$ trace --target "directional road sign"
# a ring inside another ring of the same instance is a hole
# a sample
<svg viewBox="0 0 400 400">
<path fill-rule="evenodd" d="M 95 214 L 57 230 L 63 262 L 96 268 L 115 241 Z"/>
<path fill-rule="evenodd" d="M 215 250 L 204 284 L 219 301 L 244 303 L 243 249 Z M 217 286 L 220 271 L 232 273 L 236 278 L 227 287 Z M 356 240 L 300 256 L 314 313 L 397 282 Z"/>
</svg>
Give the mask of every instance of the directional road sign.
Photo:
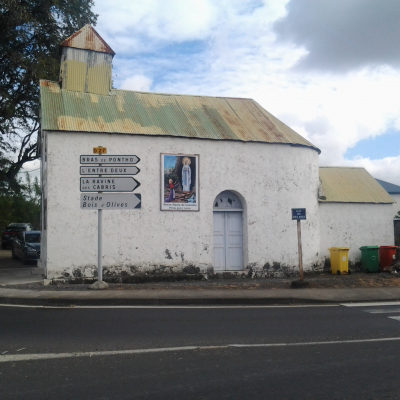
<svg viewBox="0 0 400 400">
<path fill-rule="evenodd" d="M 141 160 L 135 155 L 80 155 L 80 163 L 83 164 L 125 164 L 132 165 L 136 164 Z"/>
<path fill-rule="evenodd" d="M 131 192 L 141 185 L 141 184 L 132 177 L 81 177 L 80 180 L 80 192 L 94 192 L 98 191 L 103 192 Z"/>
<path fill-rule="evenodd" d="M 141 172 L 139 168 L 135 166 L 80 166 L 80 174 L 83 175 L 135 175 Z"/>
<path fill-rule="evenodd" d="M 96 210 L 94 209 L 113 210 L 141 209 L 141 194 L 131 193 L 94 193 L 92 194 L 81 194 L 80 203 L 80 208 L 86 210 Z"/>
</svg>

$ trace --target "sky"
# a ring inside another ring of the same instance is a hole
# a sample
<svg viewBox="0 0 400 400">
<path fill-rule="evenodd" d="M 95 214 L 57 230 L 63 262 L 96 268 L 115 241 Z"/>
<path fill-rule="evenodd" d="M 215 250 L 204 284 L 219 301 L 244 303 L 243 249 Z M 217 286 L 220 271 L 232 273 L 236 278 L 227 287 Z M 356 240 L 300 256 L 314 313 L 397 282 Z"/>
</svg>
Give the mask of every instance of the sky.
<svg viewBox="0 0 400 400">
<path fill-rule="evenodd" d="M 400 8 L 400 1 L 396 0 L 147 0 L 95 0 L 95 12 L 99 14 L 96 30 L 116 53 L 113 62 L 114 86 L 118 89 L 168 93 L 252 98 L 267 110 L 321 149 L 320 165 L 365 167 L 374 177 L 400 185 Z"/>
</svg>

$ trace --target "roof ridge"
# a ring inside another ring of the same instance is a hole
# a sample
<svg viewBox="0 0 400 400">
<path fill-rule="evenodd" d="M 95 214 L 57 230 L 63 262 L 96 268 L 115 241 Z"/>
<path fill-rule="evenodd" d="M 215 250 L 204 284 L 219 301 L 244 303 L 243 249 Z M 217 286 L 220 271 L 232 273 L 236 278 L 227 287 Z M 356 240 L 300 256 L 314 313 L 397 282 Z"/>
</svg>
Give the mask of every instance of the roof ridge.
<svg viewBox="0 0 400 400">
<path fill-rule="evenodd" d="M 191 97 L 210 98 L 230 99 L 249 100 L 255 102 L 255 100 L 251 98 L 228 97 L 222 96 L 201 95 L 183 94 L 182 93 L 178 94 L 169 93 L 155 92 L 150 92 L 133 90 L 119 89 L 111 89 L 110 93 L 111 92 L 122 92 L 137 93 L 153 95 L 174 96 L 187 96 Z"/>
</svg>

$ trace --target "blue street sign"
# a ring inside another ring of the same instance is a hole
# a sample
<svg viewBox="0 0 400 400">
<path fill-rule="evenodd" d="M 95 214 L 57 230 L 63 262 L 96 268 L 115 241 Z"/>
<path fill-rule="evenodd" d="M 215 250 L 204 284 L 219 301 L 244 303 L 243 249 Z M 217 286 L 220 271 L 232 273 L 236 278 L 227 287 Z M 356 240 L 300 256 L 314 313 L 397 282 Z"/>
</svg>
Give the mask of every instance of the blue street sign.
<svg viewBox="0 0 400 400">
<path fill-rule="evenodd" d="M 306 220 L 306 209 L 304 208 L 296 208 L 292 209 L 292 220 Z"/>
</svg>

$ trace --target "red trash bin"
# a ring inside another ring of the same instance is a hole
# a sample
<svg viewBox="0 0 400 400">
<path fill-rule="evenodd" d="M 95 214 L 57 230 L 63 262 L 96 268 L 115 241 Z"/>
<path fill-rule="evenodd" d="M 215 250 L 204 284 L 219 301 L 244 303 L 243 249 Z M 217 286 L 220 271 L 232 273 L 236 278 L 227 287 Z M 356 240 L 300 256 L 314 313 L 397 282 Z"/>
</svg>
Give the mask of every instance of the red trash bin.
<svg viewBox="0 0 400 400">
<path fill-rule="evenodd" d="M 397 246 L 380 246 L 379 250 L 380 264 L 380 268 L 381 270 L 386 267 L 390 266 L 396 258 L 396 256 Z"/>
</svg>

